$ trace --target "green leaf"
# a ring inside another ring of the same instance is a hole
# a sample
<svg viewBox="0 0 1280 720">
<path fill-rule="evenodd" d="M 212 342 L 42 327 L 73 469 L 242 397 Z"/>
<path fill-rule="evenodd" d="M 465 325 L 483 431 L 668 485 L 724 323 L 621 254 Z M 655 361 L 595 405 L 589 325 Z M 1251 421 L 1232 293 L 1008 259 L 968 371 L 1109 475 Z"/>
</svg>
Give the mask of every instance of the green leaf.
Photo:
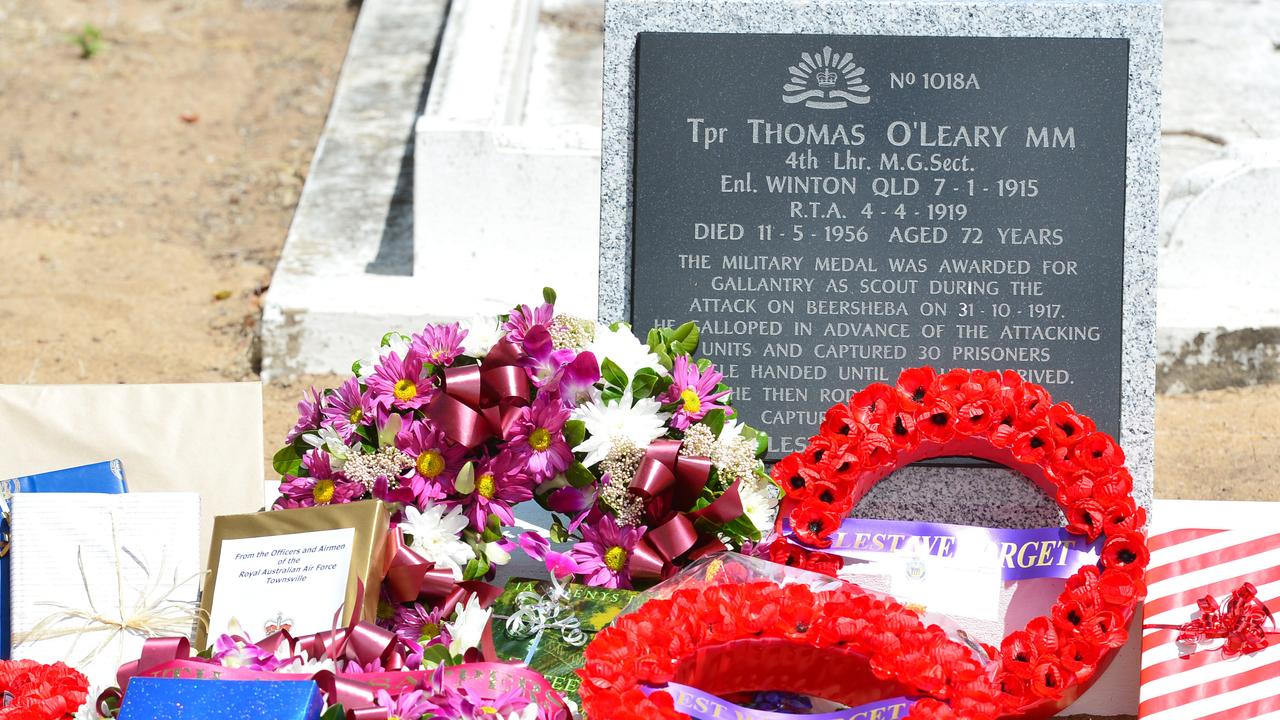
<svg viewBox="0 0 1280 720">
<path fill-rule="evenodd" d="M 552 542 L 559 543 L 568 542 L 570 538 L 569 534 L 562 522 L 560 516 L 553 516 L 553 522 L 550 531 L 550 538 Z"/>
<path fill-rule="evenodd" d="M 550 287 L 544 287 L 542 292 L 543 298 L 545 303 L 553 305 L 556 303 L 557 297 L 556 291 Z"/>
<path fill-rule="evenodd" d="M 291 475 L 296 475 L 302 470 L 301 457 L 296 445 L 290 444 L 277 451 L 273 457 L 272 461 L 273 469 L 282 476 Z"/>
<path fill-rule="evenodd" d="M 726 420 L 725 412 L 720 408 L 706 414 L 701 422 L 709 427 L 718 438 L 721 433 Z"/>
<path fill-rule="evenodd" d="M 346 714 L 344 707 L 340 704 L 335 704 L 327 709 L 320 717 L 319 720 L 345 720 Z"/>
<path fill-rule="evenodd" d="M 674 379 L 668 375 L 657 377 L 654 386 L 652 396 L 655 397 L 667 391 L 674 384 Z"/>
<path fill-rule="evenodd" d="M 662 336 L 660 332 L 657 328 L 649 329 L 646 342 L 652 352 L 657 352 L 664 345 Z"/>
<path fill-rule="evenodd" d="M 656 371 L 651 368 L 642 368 L 636 372 L 632 382 L 632 388 L 633 396 L 637 398 L 647 398 L 653 396 L 653 389 L 659 377 Z"/>
<path fill-rule="evenodd" d="M 434 644 L 423 647 L 423 663 L 424 667 L 433 668 L 439 665 L 447 665 L 452 661 L 452 657 L 446 645 L 440 644 Z"/>
<path fill-rule="evenodd" d="M 488 572 L 490 568 L 489 564 L 473 558 L 469 561 L 464 569 L 463 576 L 464 581 L 478 580 L 483 578 Z"/>
<path fill-rule="evenodd" d="M 570 485 L 576 488 L 583 488 L 591 485 L 596 482 L 596 478 L 587 467 L 580 462 L 575 462 L 565 471 L 565 475 Z"/>
<path fill-rule="evenodd" d="M 585 422 L 581 420 L 570 420 L 565 423 L 563 432 L 566 442 L 571 449 L 576 447 L 581 444 L 585 440 L 586 428 Z"/>
<path fill-rule="evenodd" d="M 658 356 L 660 363 L 667 371 L 671 371 L 673 367 L 673 360 L 670 352 L 665 347 L 661 347 L 655 350 L 655 354 Z"/>
<path fill-rule="evenodd" d="M 623 392 L 620 388 L 609 387 L 601 392 L 601 399 L 604 404 L 613 403 L 618 401 L 622 398 Z"/>
<path fill-rule="evenodd" d="M 756 457 L 762 457 L 768 452 L 769 446 L 769 438 L 768 434 L 762 431 L 757 431 L 756 440 L 757 444 L 756 453 Z"/>
<path fill-rule="evenodd" d="M 602 361 L 601 368 L 602 376 L 608 384 L 620 389 L 624 389 L 628 386 L 629 379 L 626 373 L 615 363 L 611 360 L 606 358 Z"/>
<path fill-rule="evenodd" d="M 686 354 L 690 355 L 696 352 L 699 344 L 700 336 L 696 323 L 689 321 L 674 330 L 672 337 L 671 346 L 673 354 Z"/>
</svg>

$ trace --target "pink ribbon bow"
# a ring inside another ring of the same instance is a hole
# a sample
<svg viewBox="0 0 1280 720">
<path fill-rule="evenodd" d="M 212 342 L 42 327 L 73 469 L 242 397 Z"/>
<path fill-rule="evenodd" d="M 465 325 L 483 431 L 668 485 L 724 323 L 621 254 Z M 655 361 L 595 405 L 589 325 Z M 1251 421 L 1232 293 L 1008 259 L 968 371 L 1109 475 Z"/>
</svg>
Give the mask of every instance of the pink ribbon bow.
<svg viewBox="0 0 1280 720">
<path fill-rule="evenodd" d="M 721 525 L 743 515 L 738 480 L 712 503 L 696 511 L 691 510 L 702 494 L 710 477 L 713 462 L 705 456 L 680 456 L 681 440 L 656 440 L 649 446 L 629 487 L 644 500 L 645 522 L 650 528 L 632 552 L 629 568 L 633 577 L 651 580 L 665 578 L 673 573 L 675 560 L 687 554 L 692 558 L 726 548 L 717 538 L 709 537 L 699 545 L 702 536 L 695 524 L 698 519 Z"/>
<path fill-rule="evenodd" d="M 517 365 L 524 356 L 524 351 L 505 338 L 492 348 L 479 365 L 452 367 L 445 370 L 442 390 L 424 411 L 427 418 L 440 427 L 449 439 L 469 449 L 476 447 L 495 435 L 502 436 L 517 416 L 519 409 L 530 402 L 530 384 L 527 372 Z"/>
</svg>

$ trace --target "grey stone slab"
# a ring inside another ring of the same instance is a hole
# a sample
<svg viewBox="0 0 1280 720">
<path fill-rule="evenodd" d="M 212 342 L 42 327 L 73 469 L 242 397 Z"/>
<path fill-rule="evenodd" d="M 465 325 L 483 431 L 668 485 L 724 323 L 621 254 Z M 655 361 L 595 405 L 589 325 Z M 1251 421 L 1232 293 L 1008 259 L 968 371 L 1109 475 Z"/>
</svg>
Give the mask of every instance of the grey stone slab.
<svg viewBox="0 0 1280 720">
<path fill-rule="evenodd" d="M 364 0 L 337 84 L 331 108 L 264 304 L 263 329 L 263 377 L 340 370 L 362 355 L 388 330 L 420 327 L 430 316 L 417 300 L 420 294 L 413 278 L 413 127 L 425 100 L 433 57 L 447 7 L 446 0 Z"/>
</svg>

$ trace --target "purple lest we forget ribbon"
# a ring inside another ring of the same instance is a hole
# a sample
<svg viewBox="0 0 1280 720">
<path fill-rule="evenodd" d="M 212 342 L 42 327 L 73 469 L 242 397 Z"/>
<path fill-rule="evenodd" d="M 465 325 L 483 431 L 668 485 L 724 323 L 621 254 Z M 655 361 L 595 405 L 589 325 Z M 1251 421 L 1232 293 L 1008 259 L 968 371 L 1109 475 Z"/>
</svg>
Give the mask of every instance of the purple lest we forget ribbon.
<svg viewBox="0 0 1280 720">
<path fill-rule="evenodd" d="M 957 552 L 966 557 L 980 557 L 984 562 L 999 563 L 1003 581 L 1012 581 L 1036 578 L 1068 578 L 1082 567 L 1098 563 L 1101 540 L 1089 543 L 1059 527 L 1026 529 L 986 528 L 938 523 L 846 518 L 831 536 L 832 544 L 829 548 L 809 548 L 845 557 L 867 560 L 881 554 L 897 554 L 909 556 L 957 557 Z M 788 519 L 783 521 L 783 532 L 792 543 L 807 547 L 795 537 Z"/>
<path fill-rule="evenodd" d="M 669 683 L 662 687 L 645 686 L 640 689 L 647 695 L 660 690 L 670 693 L 674 700 L 675 709 L 698 720 L 795 720 L 799 718 L 806 720 L 897 720 L 905 716 L 912 705 L 916 702 L 914 698 L 898 697 L 880 700 L 853 708 L 818 714 L 795 714 L 746 708 L 726 701 L 716 696 L 694 688 L 675 683 Z"/>
</svg>

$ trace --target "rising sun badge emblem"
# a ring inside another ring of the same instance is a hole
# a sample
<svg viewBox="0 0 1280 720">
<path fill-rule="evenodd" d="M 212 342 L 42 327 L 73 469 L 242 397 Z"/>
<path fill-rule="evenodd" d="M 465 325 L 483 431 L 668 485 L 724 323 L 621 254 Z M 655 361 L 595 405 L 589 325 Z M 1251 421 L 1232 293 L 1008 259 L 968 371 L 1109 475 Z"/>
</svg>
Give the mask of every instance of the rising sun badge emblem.
<svg viewBox="0 0 1280 720">
<path fill-rule="evenodd" d="M 801 60 L 788 68 L 790 75 L 789 81 L 783 86 L 783 100 L 789 104 L 803 103 L 806 107 L 829 110 L 846 108 L 851 104 L 866 104 L 870 102 L 869 87 L 863 80 L 865 69 L 854 62 L 852 53 L 836 53 L 828 46 L 818 53 L 802 53 Z"/>
</svg>

